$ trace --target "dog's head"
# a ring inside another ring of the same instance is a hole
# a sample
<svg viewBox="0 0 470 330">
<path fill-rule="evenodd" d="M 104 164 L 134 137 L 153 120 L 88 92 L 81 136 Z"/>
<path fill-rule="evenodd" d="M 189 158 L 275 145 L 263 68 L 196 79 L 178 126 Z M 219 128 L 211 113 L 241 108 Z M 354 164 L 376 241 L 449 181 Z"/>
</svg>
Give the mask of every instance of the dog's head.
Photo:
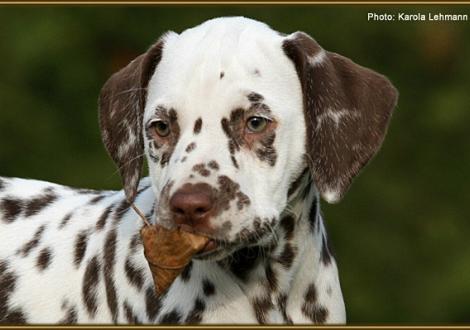
<svg viewBox="0 0 470 330">
<path fill-rule="evenodd" d="M 290 187 L 308 167 L 317 191 L 329 202 L 337 202 L 348 188 L 352 180 L 377 151 L 383 140 L 392 110 L 396 104 L 397 92 L 386 78 L 339 55 L 323 50 L 314 39 L 301 32 L 283 36 L 262 23 L 243 18 L 223 18 L 211 20 L 180 34 L 168 33 L 147 51 L 111 77 L 102 89 L 100 100 L 100 120 L 104 143 L 120 171 L 127 197 L 131 202 L 135 197 L 144 155 L 147 157 L 152 185 L 158 201 L 156 208 L 157 221 L 168 227 L 179 225 L 188 230 L 205 234 L 215 239 L 233 243 L 266 238 L 270 235 L 287 203 Z"/>
</svg>

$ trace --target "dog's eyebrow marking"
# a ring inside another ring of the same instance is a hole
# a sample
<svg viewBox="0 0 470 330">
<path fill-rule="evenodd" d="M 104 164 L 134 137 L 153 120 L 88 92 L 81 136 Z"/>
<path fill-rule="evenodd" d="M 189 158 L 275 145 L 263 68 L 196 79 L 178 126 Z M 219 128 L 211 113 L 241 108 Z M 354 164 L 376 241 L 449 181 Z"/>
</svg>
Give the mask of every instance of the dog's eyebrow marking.
<svg viewBox="0 0 470 330">
<path fill-rule="evenodd" d="M 198 118 L 195 122 L 193 131 L 196 135 L 200 133 L 202 126 L 202 118 Z"/>
<path fill-rule="evenodd" d="M 163 114 L 165 115 L 167 114 L 169 110 L 165 107 L 161 105 L 158 105 L 155 109 L 154 114 L 157 115 Z"/>
<path fill-rule="evenodd" d="M 253 103 L 257 103 L 263 101 L 264 99 L 264 97 L 262 95 L 255 92 L 251 92 L 251 93 L 247 95 L 248 100 Z"/>
</svg>

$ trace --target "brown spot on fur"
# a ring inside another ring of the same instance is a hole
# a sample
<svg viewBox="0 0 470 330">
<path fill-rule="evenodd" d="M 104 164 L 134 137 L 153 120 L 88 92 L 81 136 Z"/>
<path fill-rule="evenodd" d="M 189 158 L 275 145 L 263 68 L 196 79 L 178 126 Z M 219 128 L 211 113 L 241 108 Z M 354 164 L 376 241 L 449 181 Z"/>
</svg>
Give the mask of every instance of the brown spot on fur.
<svg viewBox="0 0 470 330">
<path fill-rule="evenodd" d="M 188 282 L 190 278 L 192 268 L 193 264 L 191 260 L 189 263 L 184 269 L 180 276 L 182 281 L 184 282 Z"/>
<path fill-rule="evenodd" d="M 272 301 L 268 298 L 270 297 L 264 297 L 260 298 L 255 298 L 253 301 L 253 306 L 258 323 L 262 324 L 266 324 L 268 312 L 274 307 Z"/>
<path fill-rule="evenodd" d="M 99 195 L 95 197 L 90 200 L 89 204 L 93 205 L 98 203 L 98 202 L 102 200 L 107 196 L 103 195 Z"/>
<path fill-rule="evenodd" d="M 243 140 L 242 136 L 243 132 L 243 118 L 245 110 L 240 108 L 237 108 L 231 112 L 230 116 L 230 120 L 224 117 L 221 121 L 221 125 L 223 130 L 225 134 L 229 139 L 228 144 L 230 153 L 233 155 L 235 152 L 240 150 L 240 146 L 243 144 Z"/>
<path fill-rule="evenodd" d="M 179 311 L 175 309 L 170 312 L 163 315 L 162 316 L 159 322 L 161 324 L 179 324 L 181 321 L 181 315 Z"/>
<path fill-rule="evenodd" d="M 196 135 L 200 133 L 202 126 L 202 118 L 198 118 L 195 122 L 193 131 Z"/>
<path fill-rule="evenodd" d="M 286 215 L 281 219 L 280 224 L 284 231 L 284 236 L 287 241 L 292 240 L 294 234 L 295 224 L 295 218 L 291 215 Z"/>
<path fill-rule="evenodd" d="M 195 149 L 196 148 L 196 144 L 195 142 L 191 142 L 190 145 L 189 143 L 185 150 L 188 154 L 189 153 Z"/>
<path fill-rule="evenodd" d="M 308 288 L 304 296 L 304 303 L 301 309 L 303 314 L 309 318 L 313 322 L 316 324 L 321 324 L 325 323 L 329 313 L 327 309 L 319 304 L 317 301 L 317 291 L 314 283 L 311 283 Z"/>
<path fill-rule="evenodd" d="M 267 278 L 269 288 L 271 292 L 273 292 L 277 291 L 278 287 L 278 282 L 277 277 L 270 263 L 269 262 L 266 266 L 265 270 L 266 274 L 266 280 Z"/>
<path fill-rule="evenodd" d="M 215 287 L 213 283 L 209 280 L 207 278 L 202 281 L 204 295 L 207 296 L 211 296 L 215 294 Z"/>
<path fill-rule="evenodd" d="M 89 234 L 88 230 L 82 230 L 77 236 L 75 241 L 74 256 L 74 263 L 77 268 L 79 267 L 81 262 L 84 258 L 87 247 L 88 236 Z"/>
<path fill-rule="evenodd" d="M 296 254 L 296 250 L 290 243 L 286 243 L 284 247 L 283 251 L 279 257 L 278 258 L 278 262 L 282 265 L 288 270 L 291 266 L 294 260 Z"/>
<path fill-rule="evenodd" d="M 123 307 L 126 318 L 129 324 L 141 324 L 137 317 L 134 313 L 131 306 L 130 305 L 127 301 L 126 299 L 123 304 Z"/>
<path fill-rule="evenodd" d="M 49 205 L 57 199 L 57 197 L 51 190 L 47 189 L 45 189 L 43 194 L 26 202 L 25 205 L 25 217 L 29 217 L 34 215 L 36 214 Z"/>
<path fill-rule="evenodd" d="M 193 166 L 192 170 L 198 173 L 202 176 L 207 177 L 209 176 L 211 172 L 207 169 L 206 170 L 205 164 L 200 163 L 202 164 L 197 164 Z"/>
<path fill-rule="evenodd" d="M 139 269 L 135 267 L 132 263 L 129 258 L 127 258 L 125 263 L 125 267 L 124 268 L 126 276 L 129 282 L 133 285 L 140 291 L 142 288 L 144 280 L 144 275 L 142 269 Z"/>
<path fill-rule="evenodd" d="M 205 305 L 204 301 L 199 298 L 197 298 L 194 304 L 194 305 L 193 309 L 189 312 L 188 316 L 186 319 L 185 323 L 190 324 L 197 324 L 201 323 L 206 306 Z"/>
<path fill-rule="evenodd" d="M 288 298 L 286 294 L 281 294 L 278 298 L 278 303 L 279 309 L 283 317 L 285 323 L 288 324 L 293 324 L 293 322 L 292 320 L 287 313 L 287 298 Z"/>
<path fill-rule="evenodd" d="M 113 277 L 115 261 L 116 248 L 117 234 L 116 229 L 112 229 L 107 235 L 105 239 L 104 248 L 104 266 L 103 268 L 107 303 L 114 323 L 117 323 L 118 318 L 117 297 L 115 285 Z"/>
<path fill-rule="evenodd" d="M 130 205 L 127 199 L 123 199 L 116 208 L 114 212 L 114 223 L 119 223 L 126 212 L 130 209 Z M 136 196 L 137 198 L 137 193 Z"/>
<path fill-rule="evenodd" d="M 84 275 L 84 279 L 82 285 L 82 298 L 88 313 L 91 317 L 95 317 L 97 310 L 97 288 L 99 283 L 100 277 L 100 265 L 98 261 L 98 257 L 94 256 L 88 263 Z"/>
<path fill-rule="evenodd" d="M 51 261 L 52 253 L 51 249 L 47 248 L 43 248 L 39 253 L 36 263 L 36 265 L 40 271 L 43 271 L 44 270 L 50 265 Z"/>
<path fill-rule="evenodd" d="M 220 72 L 219 78 L 222 79 L 224 77 L 225 73 L 223 72 L 224 71 Z"/>
<path fill-rule="evenodd" d="M 252 92 L 251 93 L 247 95 L 248 100 L 253 103 L 257 103 L 260 102 L 264 100 L 264 97 L 258 93 Z"/>
<path fill-rule="evenodd" d="M 11 293 L 15 292 L 17 277 L 13 272 L 9 270 L 8 264 L 5 260 L 0 260 L 0 323 L 4 324 L 8 324 L 25 323 L 25 319 L 24 315 L 21 310 L 17 308 L 13 310 L 9 309 L 9 301 Z"/>
<path fill-rule="evenodd" d="M 150 321 L 154 321 L 158 314 L 161 308 L 161 302 L 160 297 L 156 296 L 153 286 L 149 286 L 146 290 L 145 298 L 146 308 L 146 312 L 148 317 Z"/>
<path fill-rule="evenodd" d="M 69 306 L 66 311 L 65 315 L 64 316 L 61 320 L 58 321 L 58 324 L 66 324 L 64 325 L 76 324 L 77 322 L 78 317 L 77 316 L 77 311 L 75 307 L 73 306 Z"/>
<path fill-rule="evenodd" d="M 64 217 L 60 223 L 58 227 L 58 229 L 63 229 L 68 223 L 72 217 L 73 216 L 73 212 L 72 211 L 68 213 L 64 216 Z"/>
<path fill-rule="evenodd" d="M 136 253 L 138 249 L 138 247 L 142 246 L 142 240 L 140 234 L 141 233 L 137 233 L 133 235 L 129 243 L 129 252 L 131 255 Z"/>
<path fill-rule="evenodd" d="M 17 251 L 17 253 L 22 255 L 23 257 L 27 257 L 32 250 L 38 246 L 43 233 L 47 225 L 43 225 L 38 228 L 38 229 L 33 236 L 33 238 L 25 244 L 22 248 Z"/>
<path fill-rule="evenodd" d="M 218 196 L 217 201 L 217 205 L 218 209 L 222 211 L 224 210 L 228 210 L 230 206 L 230 202 L 236 199 L 239 210 L 243 209 L 243 206 L 248 205 L 250 202 L 249 197 L 240 191 L 240 186 L 228 177 L 224 175 L 218 177 L 219 193 L 215 196 Z"/>
<path fill-rule="evenodd" d="M 103 212 L 96 223 L 96 230 L 99 231 L 103 229 L 106 224 L 106 222 L 114 206 L 115 205 L 111 205 L 107 207 Z"/>
<path fill-rule="evenodd" d="M 234 166 L 234 167 L 238 169 L 239 167 L 238 163 L 235 157 L 232 155 L 231 158 L 232 163 Z"/>
<path fill-rule="evenodd" d="M 236 193 L 237 201 L 237 206 L 238 210 L 242 210 L 244 207 L 249 206 L 251 202 L 248 196 L 243 193 L 239 191 Z"/>
<path fill-rule="evenodd" d="M 208 163 L 208 167 L 214 170 L 219 170 L 219 164 L 214 160 L 213 160 Z"/>
<path fill-rule="evenodd" d="M 26 318 L 22 310 L 18 308 L 15 308 L 15 309 L 7 311 L 7 313 L 3 318 L 0 314 L 0 318 L 2 325 L 16 325 L 28 323 L 27 322 Z"/>
<path fill-rule="evenodd" d="M 8 223 L 9 223 L 13 222 L 16 218 L 21 213 L 23 208 L 23 204 L 22 201 L 14 198 L 4 198 L 0 205 L 0 210 L 2 211 L 3 215 L 3 220 Z"/>
</svg>

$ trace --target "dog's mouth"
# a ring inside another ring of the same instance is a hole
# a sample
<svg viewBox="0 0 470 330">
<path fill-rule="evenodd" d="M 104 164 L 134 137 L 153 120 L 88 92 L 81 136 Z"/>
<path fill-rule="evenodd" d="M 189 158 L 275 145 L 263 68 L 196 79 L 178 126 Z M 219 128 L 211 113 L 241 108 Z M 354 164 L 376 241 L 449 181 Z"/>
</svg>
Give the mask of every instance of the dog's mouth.
<svg viewBox="0 0 470 330">
<path fill-rule="evenodd" d="M 237 251 L 244 248 L 256 246 L 269 246 L 275 239 L 274 235 L 268 234 L 255 241 L 238 240 L 230 242 L 222 240 L 211 238 L 204 247 L 203 249 L 194 255 L 194 258 L 198 260 L 217 261 L 224 259 L 228 257 Z"/>
<path fill-rule="evenodd" d="M 219 260 L 224 258 L 229 255 L 236 250 L 239 244 L 235 243 L 227 243 L 227 242 L 211 238 L 204 247 L 201 251 L 194 255 L 194 258 L 200 260 Z"/>
</svg>

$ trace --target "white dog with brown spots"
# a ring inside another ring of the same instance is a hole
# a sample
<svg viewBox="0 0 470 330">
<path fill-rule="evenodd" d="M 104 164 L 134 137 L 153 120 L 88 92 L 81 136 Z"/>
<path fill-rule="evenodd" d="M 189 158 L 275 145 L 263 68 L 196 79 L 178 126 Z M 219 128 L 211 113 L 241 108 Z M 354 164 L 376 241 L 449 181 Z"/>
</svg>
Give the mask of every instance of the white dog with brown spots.
<svg viewBox="0 0 470 330">
<path fill-rule="evenodd" d="M 340 200 L 353 179 L 381 146 L 393 108 L 397 101 L 397 92 L 386 78 L 339 55 L 322 49 L 314 39 L 301 31 L 286 36 L 257 21 L 239 17 L 214 19 L 180 33 L 169 32 L 147 51 L 111 77 L 103 88 L 100 97 L 100 118 L 103 140 L 123 179 L 124 191 L 93 191 L 76 189 L 39 181 L 8 178 L 0 178 L 0 322 L 6 324 L 29 323 L 296 323 L 345 323 L 346 315 L 335 261 L 329 250 L 328 239 L 319 208 L 320 196 L 330 203 Z M 152 221 L 168 228 L 176 227 L 210 237 L 210 241 L 162 296 L 156 296 L 139 234 L 142 223 L 131 207 L 132 202 Z M 147 159 L 150 176 L 140 180 L 144 154 Z"/>
</svg>

